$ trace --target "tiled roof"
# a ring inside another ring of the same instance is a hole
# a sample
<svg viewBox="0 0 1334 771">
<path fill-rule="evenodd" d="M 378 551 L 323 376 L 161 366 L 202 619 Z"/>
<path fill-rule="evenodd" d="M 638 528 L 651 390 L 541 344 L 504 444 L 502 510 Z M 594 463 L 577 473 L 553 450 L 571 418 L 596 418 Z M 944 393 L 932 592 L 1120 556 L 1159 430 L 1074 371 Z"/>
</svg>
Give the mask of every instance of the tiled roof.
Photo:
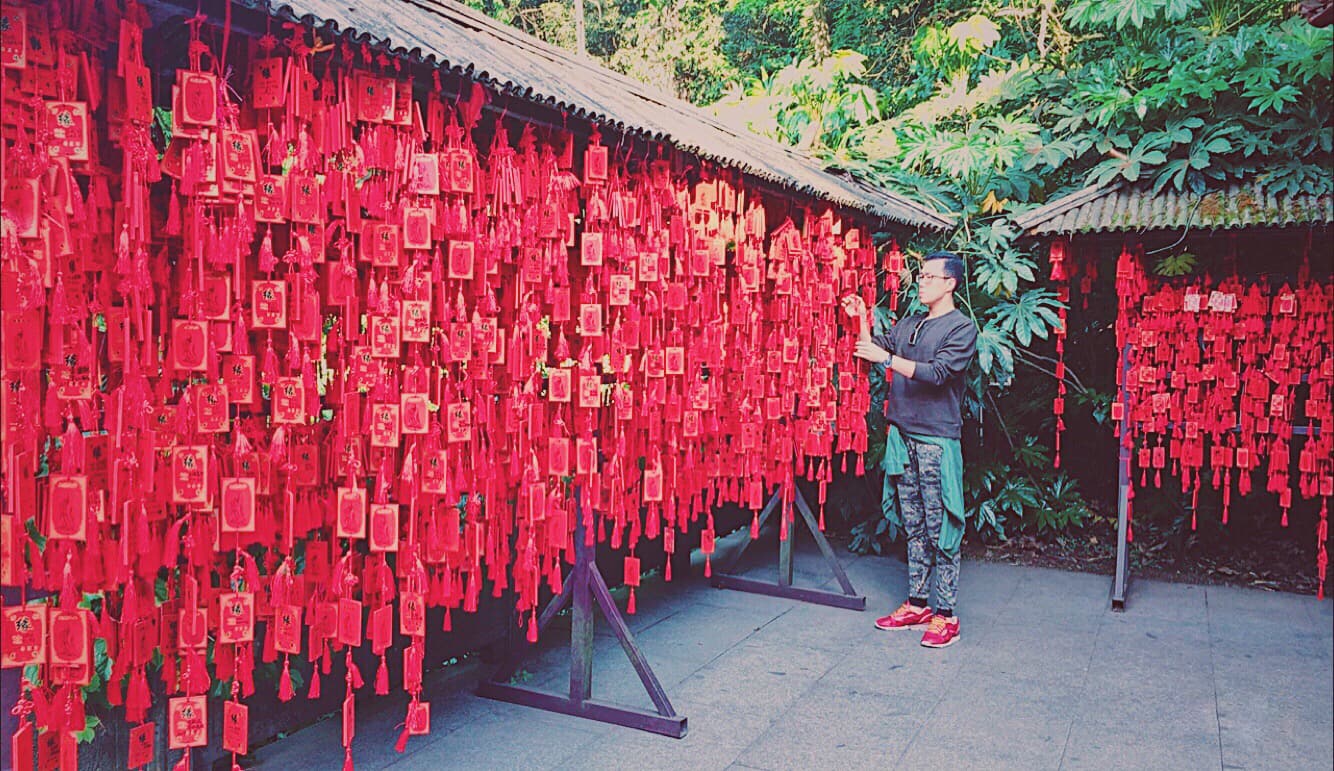
<svg viewBox="0 0 1334 771">
<path fill-rule="evenodd" d="M 1269 226 L 1296 226 L 1334 222 L 1334 200 L 1329 196 L 1275 194 L 1266 192 L 1258 182 L 1236 182 L 1198 195 L 1165 189 L 1155 195 L 1145 186 L 1120 183 L 1104 187 L 1092 186 L 1068 195 L 1012 218 L 1017 227 L 1031 235 L 1067 234 L 1192 228 L 1206 230 Z"/>
<path fill-rule="evenodd" d="M 953 218 L 896 193 L 856 179 L 846 173 L 825 170 L 818 161 L 791 148 L 727 124 L 703 110 L 603 67 L 590 59 L 553 46 L 450 0 L 393 0 L 355 3 L 326 0 L 239 0 L 244 4 L 289 21 L 299 21 L 384 48 L 403 58 L 465 75 L 499 92 L 557 109 L 615 130 L 661 142 L 795 192 L 881 219 L 939 231 L 953 226 Z"/>
</svg>

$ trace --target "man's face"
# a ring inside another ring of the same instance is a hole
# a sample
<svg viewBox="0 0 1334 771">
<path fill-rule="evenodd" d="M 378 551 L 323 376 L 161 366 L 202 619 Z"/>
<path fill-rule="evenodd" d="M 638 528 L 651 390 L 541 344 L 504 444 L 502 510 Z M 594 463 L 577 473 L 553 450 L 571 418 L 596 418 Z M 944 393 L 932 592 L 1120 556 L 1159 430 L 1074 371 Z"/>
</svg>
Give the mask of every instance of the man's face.
<svg viewBox="0 0 1334 771">
<path fill-rule="evenodd" d="M 925 305 L 930 306 L 946 295 L 952 292 L 957 282 L 945 274 L 945 260 L 932 260 L 924 263 L 917 276 L 919 299 Z"/>
</svg>

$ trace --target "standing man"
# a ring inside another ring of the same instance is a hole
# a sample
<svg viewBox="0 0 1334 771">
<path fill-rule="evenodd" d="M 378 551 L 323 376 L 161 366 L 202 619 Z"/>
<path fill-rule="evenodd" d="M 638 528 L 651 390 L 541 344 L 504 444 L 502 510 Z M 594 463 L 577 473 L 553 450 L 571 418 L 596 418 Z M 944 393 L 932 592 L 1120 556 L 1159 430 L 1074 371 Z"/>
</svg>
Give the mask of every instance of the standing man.
<svg viewBox="0 0 1334 771">
<path fill-rule="evenodd" d="M 842 300 L 846 313 L 862 320 L 855 356 L 886 367 L 889 388 L 887 440 L 884 469 L 895 482 L 908 547 L 909 597 L 898 609 L 874 623 L 883 630 L 928 626 L 920 643 L 925 647 L 944 648 L 958 639 L 961 630 L 955 611 L 961 544 L 964 528 L 961 434 L 961 408 L 966 372 L 976 352 L 977 329 L 971 320 L 955 308 L 953 292 L 964 282 L 964 262 L 952 252 L 933 252 L 924 258 L 918 278 L 918 295 L 928 312 L 902 318 L 887 334 L 872 337 L 869 311 L 861 297 L 851 295 Z M 936 591 L 934 611 L 929 603 L 932 587 Z"/>
</svg>

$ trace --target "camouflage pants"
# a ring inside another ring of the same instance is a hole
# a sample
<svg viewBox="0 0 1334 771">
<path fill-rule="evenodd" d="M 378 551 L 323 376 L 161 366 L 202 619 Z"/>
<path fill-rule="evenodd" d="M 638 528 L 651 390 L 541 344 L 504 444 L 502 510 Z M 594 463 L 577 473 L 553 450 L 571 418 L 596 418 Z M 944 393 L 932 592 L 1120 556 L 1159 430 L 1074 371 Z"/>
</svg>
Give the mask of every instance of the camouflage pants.
<svg viewBox="0 0 1334 771">
<path fill-rule="evenodd" d="M 935 608 L 954 609 L 960 565 L 960 552 L 951 556 L 940 549 L 938 543 L 945 511 L 942 495 L 941 474 L 942 448 L 904 437 L 909 462 L 897 483 L 898 500 L 907 541 L 910 598 L 929 599 L 934 580 Z"/>
</svg>

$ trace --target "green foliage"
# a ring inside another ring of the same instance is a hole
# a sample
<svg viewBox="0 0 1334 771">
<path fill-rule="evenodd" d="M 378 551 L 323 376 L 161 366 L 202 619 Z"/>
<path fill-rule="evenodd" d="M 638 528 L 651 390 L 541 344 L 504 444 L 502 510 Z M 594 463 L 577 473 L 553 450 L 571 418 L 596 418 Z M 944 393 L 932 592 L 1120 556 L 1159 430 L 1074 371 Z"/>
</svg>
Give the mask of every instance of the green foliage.
<svg viewBox="0 0 1334 771">
<path fill-rule="evenodd" d="M 1188 275 L 1194 272 L 1197 264 L 1196 257 L 1192 254 L 1184 251 L 1178 254 L 1166 256 L 1156 262 L 1153 267 L 1153 272 L 1157 275 L 1170 278 Z"/>
</svg>

